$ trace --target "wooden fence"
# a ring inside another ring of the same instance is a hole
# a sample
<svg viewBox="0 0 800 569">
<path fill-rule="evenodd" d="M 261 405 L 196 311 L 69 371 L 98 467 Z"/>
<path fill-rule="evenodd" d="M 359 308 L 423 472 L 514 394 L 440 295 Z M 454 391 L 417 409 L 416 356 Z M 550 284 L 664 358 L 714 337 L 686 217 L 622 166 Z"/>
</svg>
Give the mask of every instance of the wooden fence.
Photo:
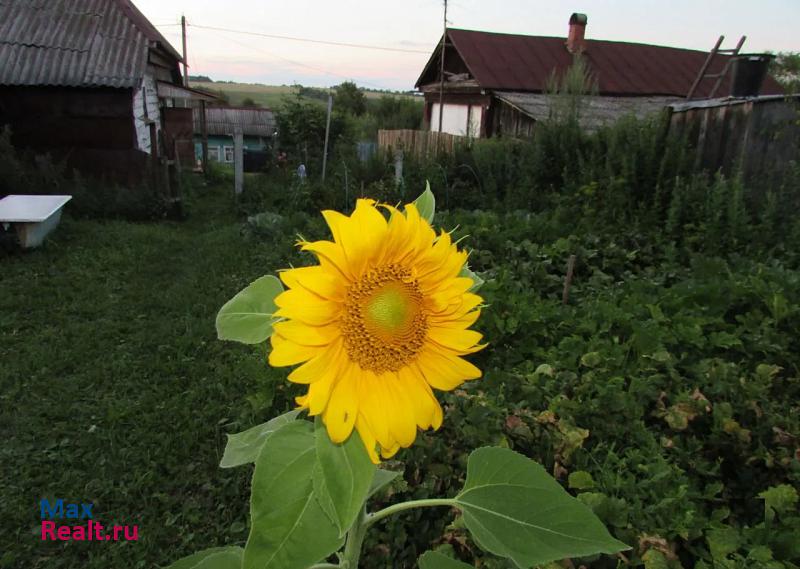
<svg viewBox="0 0 800 569">
<path fill-rule="evenodd" d="M 794 161 L 800 160 L 800 96 L 767 96 L 749 99 L 720 99 L 671 105 L 671 131 L 675 134 L 684 135 L 696 150 L 696 167 L 713 172 L 720 170 L 728 176 L 740 170 L 746 180 L 751 181 L 778 179 Z"/>
<path fill-rule="evenodd" d="M 405 129 L 403 130 L 378 130 L 378 151 L 392 153 L 397 150 L 402 150 L 404 154 L 420 157 L 434 157 L 440 154 L 452 154 L 458 146 L 468 142 L 470 138 L 451 134 L 427 131 Z"/>
</svg>

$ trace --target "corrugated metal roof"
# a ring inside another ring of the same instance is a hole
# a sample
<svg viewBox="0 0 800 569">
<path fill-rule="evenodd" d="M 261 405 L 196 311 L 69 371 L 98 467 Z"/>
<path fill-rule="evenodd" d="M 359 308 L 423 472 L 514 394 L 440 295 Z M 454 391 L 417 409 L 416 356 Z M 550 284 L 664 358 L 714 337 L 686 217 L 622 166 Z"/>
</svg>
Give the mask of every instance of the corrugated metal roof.
<svg viewBox="0 0 800 569">
<path fill-rule="evenodd" d="M 233 135 L 238 127 L 244 135 L 270 137 L 274 135 L 276 124 L 273 112 L 269 109 L 230 107 L 206 107 L 207 130 L 209 135 Z M 200 120 L 201 108 L 194 108 L 194 129 L 196 133 L 201 133 Z"/>
<path fill-rule="evenodd" d="M 545 92 L 552 73 L 563 74 L 573 62 L 573 56 L 566 48 L 566 38 L 517 35 L 455 29 L 448 29 L 448 38 L 481 88 L 516 91 Z M 600 95 L 624 96 L 659 95 L 685 97 L 707 57 L 707 52 L 651 45 L 586 39 L 585 57 L 591 73 L 597 82 Z M 435 81 L 438 76 L 436 68 L 430 64 L 437 57 L 438 47 L 418 81 L 417 86 Z M 763 94 L 779 94 L 784 91 L 775 80 L 768 76 L 762 89 Z M 719 54 L 707 73 L 718 73 L 730 56 Z M 706 79 L 698 87 L 697 97 L 707 96 L 714 84 L 715 79 Z M 718 92 L 729 93 L 730 72 Z"/>
<path fill-rule="evenodd" d="M 0 85 L 98 87 L 135 87 L 143 76 L 151 43 L 162 45 L 174 58 L 178 54 L 128 0 L 0 0 L 0 68 Z"/>
<path fill-rule="evenodd" d="M 669 105 L 683 99 L 677 97 L 661 96 L 635 96 L 623 97 L 596 96 L 583 98 L 579 114 L 579 123 L 588 130 L 592 131 L 604 125 L 613 123 L 625 116 L 632 115 L 641 119 L 655 114 L 663 110 Z M 493 95 L 539 122 L 550 118 L 556 103 L 553 96 L 546 94 L 523 92 L 503 92 L 495 91 Z"/>
</svg>

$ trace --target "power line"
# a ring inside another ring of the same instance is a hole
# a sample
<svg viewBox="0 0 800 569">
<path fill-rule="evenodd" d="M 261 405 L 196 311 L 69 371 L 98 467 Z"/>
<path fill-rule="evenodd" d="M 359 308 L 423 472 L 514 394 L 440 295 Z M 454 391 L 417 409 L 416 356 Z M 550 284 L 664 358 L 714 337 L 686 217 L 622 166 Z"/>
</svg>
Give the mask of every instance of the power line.
<svg viewBox="0 0 800 569">
<path fill-rule="evenodd" d="M 262 37 L 274 39 L 278 39 L 342 47 L 376 50 L 393 52 L 423 54 L 429 54 L 428 51 L 405 49 L 371 45 L 319 40 L 289 36 L 269 34 L 232 29 L 200 25 L 189 23 L 188 26 L 203 29 Z"/>
<path fill-rule="evenodd" d="M 215 37 L 220 37 L 244 47 L 257 51 L 284 61 L 292 65 L 302 67 L 337 78 L 348 80 L 358 80 L 359 83 L 381 90 L 391 90 L 386 87 L 371 83 L 355 77 L 347 76 L 331 72 L 327 70 L 310 65 L 283 57 L 277 54 L 252 45 L 247 44 L 229 37 L 222 34 L 214 33 Z M 209 27 L 193 26 L 195 27 L 208 30 L 215 29 Z"/>
</svg>

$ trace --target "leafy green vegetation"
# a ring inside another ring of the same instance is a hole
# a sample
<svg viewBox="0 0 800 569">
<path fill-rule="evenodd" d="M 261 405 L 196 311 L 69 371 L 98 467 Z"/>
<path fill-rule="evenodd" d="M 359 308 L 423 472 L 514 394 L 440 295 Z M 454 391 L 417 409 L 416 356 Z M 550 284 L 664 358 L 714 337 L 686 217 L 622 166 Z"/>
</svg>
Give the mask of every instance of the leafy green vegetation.
<svg viewBox="0 0 800 569">
<path fill-rule="evenodd" d="M 798 498 L 800 483 L 800 238 L 800 169 L 779 180 L 751 181 L 694 171 L 690 147 L 665 135 L 662 123 L 630 121 L 589 135 L 569 125 L 543 124 L 534 142 L 499 140 L 474 144 L 439 162 L 407 160 L 404 183 L 396 184 L 386 157 L 361 165 L 331 160 L 328 183 L 294 181 L 288 173 L 248 177 L 242 198 L 233 205 L 227 176 L 193 196 L 187 222 L 148 224 L 67 218 L 42 251 L 1 257 L 0 334 L 0 423 L 8 436 L 0 457 L 0 489 L 11 546 L 0 552 L 0 567 L 149 567 L 210 547 L 244 544 L 248 531 L 249 467 L 218 469 L 227 434 L 239 433 L 291 408 L 298 389 L 286 383 L 284 372 L 267 367 L 263 348 L 217 342 L 213 318 L 225 301 L 266 272 L 311 261 L 293 248 L 297 234 L 312 240 L 327 235 L 318 208 L 348 209 L 360 193 L 392 203 L 415 198 L 428 180 L 436 197 L 437 223 L 468 240 L 471 269 L 486 282 L 480 292 L 488 302 L 478 326 L 491 345 L 473 358 L 485 376 L 441 397 L 446 412 L 441 432 L 426 434 L 388 465 L 403 476 L 374 480 L 385 489 L 373 498 L 381 505 L 460 494 L 471 450 L 486 445 L 506 446 L 543 464 L 568 492 L 594 511 L 616 538 L 634 548 L 620 556 L 574 560 L 575 566 L 721 569 L 746 568 L 792 569 L 800 564 Z M 366 536 L 363 568 L 415 567 L 421 553 L 423 566 L 459 566 L 456 560 L 488 569 L 508 567 L 482 551 L 465 530 L 476 521 L 463 508 L 448 513 L 414 509 L 376 524 Z M 101 522 L 140 523 L 140 542 L 53 544 L 40 541 L 37 500 L 44 497 L 91 501 Z M 225 466 L 255 462 L 252 449 L 271 436 L 271 428 L 241 434 Z M 574 257 L 574 275 L 565 291 L 567 266 Z M 236 548 L 209 554 L 239 559 Z"/>
</svg>

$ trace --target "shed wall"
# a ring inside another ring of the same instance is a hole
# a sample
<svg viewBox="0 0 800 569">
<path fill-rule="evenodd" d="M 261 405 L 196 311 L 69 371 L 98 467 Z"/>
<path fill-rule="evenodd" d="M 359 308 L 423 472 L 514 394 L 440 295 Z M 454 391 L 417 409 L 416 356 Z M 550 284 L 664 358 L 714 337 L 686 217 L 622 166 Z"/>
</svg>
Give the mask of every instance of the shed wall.
<svg viewBox="0 0 800 569">
<path fill-rule="evenodd" d="M 150 121 L 155 121 L 157 133 L 160 132 L 161 127 L 159 103 L 158 99 L 155 68 L 149 66 L 140 86 L 134 92 L 132 108 L 136 133 L 137 148 L 142 151 L 151 154 L 152 142 L 150 138 Z"/>
<path fill-rule="evenodd" d="M 65 160 L 68 168 L 75 168 L 86 174 L 108 176 L 122 183 L 131 184 L 139 182 L 147 171 L 143 160 L 147 156 L 138 149 L 132 109 L 133 89 L 48 87 L 18 87 L 0 86 L 0 125 L 8 125 L 12 131 L 12 142 L 15 147 L 29 149 L 39 153 L 49 153 L 56 159 Z"/>
</svg>

